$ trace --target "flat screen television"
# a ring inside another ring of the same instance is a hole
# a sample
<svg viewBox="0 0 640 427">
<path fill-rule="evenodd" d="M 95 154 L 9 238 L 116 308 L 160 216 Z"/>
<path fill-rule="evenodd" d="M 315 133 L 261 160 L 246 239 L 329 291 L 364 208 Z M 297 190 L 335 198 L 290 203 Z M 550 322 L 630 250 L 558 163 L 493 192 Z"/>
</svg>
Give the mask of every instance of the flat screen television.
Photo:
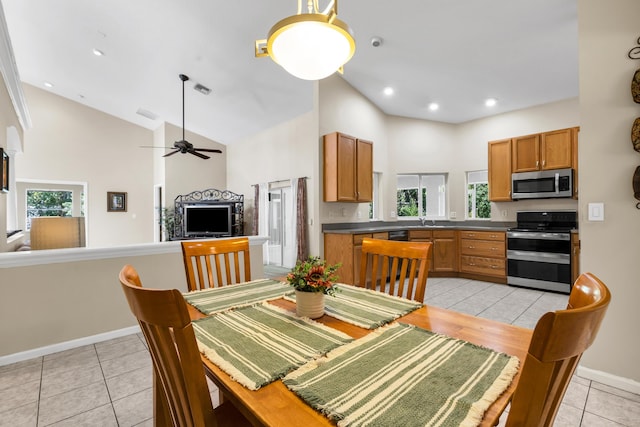
<svg viewBox="0 0 640 427">
<path fill-rule="evenodd" d="M 189 237 L 219 237 L 232 236 L 232 209 L 231 205 L 217 205 L 193 204 L 193 205 L 183 205 L 183 218 L 184 236 Z"/>
</svg>

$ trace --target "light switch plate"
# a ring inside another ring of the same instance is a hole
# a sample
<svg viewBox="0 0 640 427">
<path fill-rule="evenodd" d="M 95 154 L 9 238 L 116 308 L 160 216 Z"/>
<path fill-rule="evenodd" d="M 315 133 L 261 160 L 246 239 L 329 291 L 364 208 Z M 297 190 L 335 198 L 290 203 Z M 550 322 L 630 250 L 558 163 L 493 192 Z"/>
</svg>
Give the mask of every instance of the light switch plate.
<svg viewBox="0 0 640 427">
<path fill-rule="evenodd" d="M 604 203 L 589 203 L 588 206 L 588 220 L 591 221 L 604 221 Z"/>
</svg>

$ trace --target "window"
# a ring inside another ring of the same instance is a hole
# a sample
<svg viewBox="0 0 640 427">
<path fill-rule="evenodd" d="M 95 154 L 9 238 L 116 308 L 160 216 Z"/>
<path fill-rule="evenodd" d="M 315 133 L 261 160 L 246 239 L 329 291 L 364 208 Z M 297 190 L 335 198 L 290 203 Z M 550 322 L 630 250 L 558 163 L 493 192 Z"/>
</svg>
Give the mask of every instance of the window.
<svg viewBox="0 0 640 427">
<path fill-rule="evenodd" d="M 30 231 L 31 222 L 31 218 L 35 217 L 50 216 L 55 216 L 68 217 L 72 216 L 72 199 L 73 191 L 57 190 L 58 191 L 49 190 L 27 190 L 26 197 L 26 229 Z"/>
<path fill-rule="evenodd" d="M 423 216 L 429 218 L 446 218 L 446 174 L 416 174 L 410 175 L 397 175 L 397 217 L 419 217 Z"/>
<path fill-rule="evenodd" d="M 467 172 L 467 219 L 486 219 L 490 218 L 491 211 L 490 204 L 488 197 L 488 175 L 487 170 Z"/>
<path fill-rule="evenodd" d="M 369 205 L 369 216 L 368 216 L 371 220 L 380 218 L 380 192 L 381 172 L 373 172 L 373 196 L 372 201 Z"/>
</svg>

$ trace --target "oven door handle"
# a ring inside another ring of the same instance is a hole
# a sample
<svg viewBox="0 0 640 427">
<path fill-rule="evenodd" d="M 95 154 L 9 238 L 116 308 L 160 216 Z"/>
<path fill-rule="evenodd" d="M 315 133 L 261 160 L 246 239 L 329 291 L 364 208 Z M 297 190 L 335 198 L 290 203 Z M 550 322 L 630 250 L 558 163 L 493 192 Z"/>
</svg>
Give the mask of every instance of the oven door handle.
<svg viewBox="0 0 640 427">
<path fill-rule="evenodd" d="M 555 174 L 555 193 L 558 194 L 559 194 L 560 190 L 559 185 L 559 174 L 557 171 Z"/>
<path fill-rule="evenodd" d="M 557 233 L 535 232 L 529 232 L 507 231 L 507 238 L 531 239 L 548 240 L 553 240 L 570 241 L 570 233 Z"/>
<path fill-rule="evenodd" d="M 517 260 L 522 261 L 541 262 L 559 264 L 570 264 L 571 257 L 570 254 L 561 254 L 553 253 L 537 252 L 525 251 L 507 250 L 507 260 Z"/>
</svg>

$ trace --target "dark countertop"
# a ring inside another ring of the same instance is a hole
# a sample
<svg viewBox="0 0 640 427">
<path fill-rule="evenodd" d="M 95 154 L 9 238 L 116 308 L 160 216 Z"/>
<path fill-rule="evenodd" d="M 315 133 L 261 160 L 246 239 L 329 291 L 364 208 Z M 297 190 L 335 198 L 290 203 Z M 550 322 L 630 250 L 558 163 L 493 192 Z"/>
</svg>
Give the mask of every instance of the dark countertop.
<svg viewBox="0 0 640 427">
<path fill-rule="evenodd" d="M 436 221 L 435 226 L 429 222 L 423 226 L 417 221 L 404 221 L 388 222 L 379 221 L 375 222 L 349 223 L 338 223 L 322 224 L 322 233 L 353 234 L 405 230 L 436 230 L 443 229 L 466 230 L 491 231 L 505 231 L 509 228 L 515 227 L 515 222 L 476 221 Z"/>
</svg>

